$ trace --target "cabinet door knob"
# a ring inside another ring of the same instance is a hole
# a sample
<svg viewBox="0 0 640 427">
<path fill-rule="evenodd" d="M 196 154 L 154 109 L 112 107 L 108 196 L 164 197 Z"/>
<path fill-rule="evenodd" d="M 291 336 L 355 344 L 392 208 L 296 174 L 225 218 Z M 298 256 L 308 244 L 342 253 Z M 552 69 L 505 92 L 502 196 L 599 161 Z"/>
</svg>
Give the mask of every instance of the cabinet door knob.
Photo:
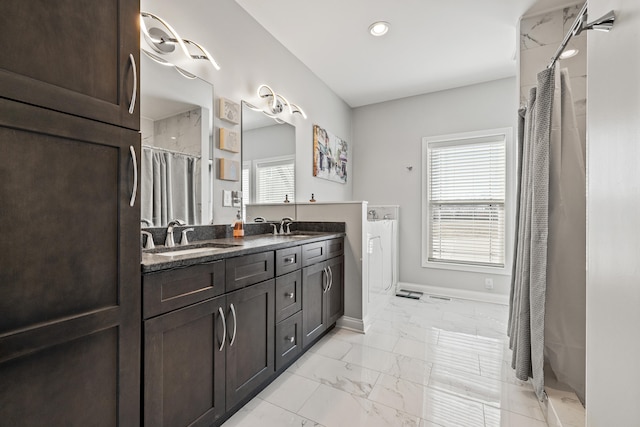
<svg viewBox="0 0 640 427">
<path fill-rule="evenodd" d="M 295 263 L 295 257 L 291 257 L 287 258 L 284 258 L 284 263 L 286 264 Z"/>
<path fill-rule="evenodd" d="M 295 341 L 295 337 L 285 337 L 285 341 L 292 343 L 296 342 Z"/>
<path fill-rule="evenodd" d="M 295 295 L 294 293 L 285 293 L 285 297 L 289 299 L 293 299 Z"/>
</svg>

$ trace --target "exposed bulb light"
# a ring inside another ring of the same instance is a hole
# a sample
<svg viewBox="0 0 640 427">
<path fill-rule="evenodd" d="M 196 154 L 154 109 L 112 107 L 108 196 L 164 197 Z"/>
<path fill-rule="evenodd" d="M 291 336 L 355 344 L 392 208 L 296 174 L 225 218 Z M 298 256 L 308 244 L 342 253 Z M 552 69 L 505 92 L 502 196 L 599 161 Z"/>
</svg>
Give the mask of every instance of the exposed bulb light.
<svg viewBox="0 0 640 427">
<path fill-rule="evenodd" d="M 559 57 L 559 59 L 567 59 L 576 56 L 579 52 L 579 50 L 577 49 L 566 49 Z"/>
<path fill-rule="evenodd" d="M 270 117 L 274 118 L 285 111 L 285 109 L 292 115 L 299 114 L 306 120 L 307 116 L 300 106 L 289 102 L 284 96 L 275 92 L 272 88 L 264 84 L 258 87 L 257 94 L 258 96 L 268 101 L 268 111 L 263 111 L 264 114 Z"/>
<path fill-rule="evenodd" d="M 372 23 L 369 27 L 369 31 L 372 35 L 377 37 L 385 35 L 388 32 L 389 28 L 389 23 L 388 23 L 384 21 L 379 21 Z"/>
</svg>

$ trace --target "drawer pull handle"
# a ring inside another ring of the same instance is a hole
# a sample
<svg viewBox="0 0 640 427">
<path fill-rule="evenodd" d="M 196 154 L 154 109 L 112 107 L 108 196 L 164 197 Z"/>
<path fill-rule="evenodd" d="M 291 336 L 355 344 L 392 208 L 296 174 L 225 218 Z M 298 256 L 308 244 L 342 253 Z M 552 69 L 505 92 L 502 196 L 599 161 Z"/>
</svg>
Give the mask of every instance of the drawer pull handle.
<svg viewBox="0 0 640 427">
<path fill-rule="evenodd" d="M 231 311 L 233 315 L 234 323 L 233 332 L 233 336 L 231 337 L 229 346 L 231 347 L 235 341 L 237 329 L 237 318 L 235 308 L 233 303 L 231 303 L 230 306 Z"/>
<path fill-rule="evenodd" d="M 218 310 L 222 321 L 223 329 L 223 337 L 218 351 L 222 351 L 224 347 L 226 339 L 226 335 L 227 331 L 226 326 L 226 322 L 225 318 L 224 313 L 221 307 L 220 306 Z"/>
<path fill-rule="evenodd" d="M 290 257 L 288 258 L 284 258 L 284 263 L 287 264 L 295 263 L 295 257 Z"/>
<path fill-rule="evenodd" d="M 289 299 L 293 299 L 295 295 L 294 293 L 285 293 L 285 297 Z"/>
<path fill-rule="evenodd" d="M 285 341 L 292 343 L 296 342 L 295 341 L 295 337 L 285 337 Z"/>
</svg>

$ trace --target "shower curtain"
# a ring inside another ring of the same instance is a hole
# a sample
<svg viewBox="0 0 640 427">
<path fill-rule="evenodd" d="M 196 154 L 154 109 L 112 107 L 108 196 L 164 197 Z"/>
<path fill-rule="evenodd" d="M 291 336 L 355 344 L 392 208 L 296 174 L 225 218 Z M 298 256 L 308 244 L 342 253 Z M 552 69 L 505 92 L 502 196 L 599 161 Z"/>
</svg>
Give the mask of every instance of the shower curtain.
<svg viewBox="0 0 640 427">
<path fill-rule="evenodd" d="M 155 227 L 166 226 L 170 220 L 179 219 L 189 224 L 196 224 L 199 220 L 196 205 L 196 196 L 197 176 L 196 172 L 197 160 L 194 156 L 157 150 L 149 147 L 143 147 L 141 188 L 141 218 L 151 221 Z"/>
<path fill-rule="evenodd" d="M 521 112 L 519 127 L 519 167 L 520 173 L 516 227 L 515 253 L 512 276 L 509 325 L 510 347 L 513 351 L 512 365 L 519 379 L 526 380 L 530 377 L 538 398 L 542 400 L 544 394 L 545 374 L 545 362 L 560 382 L 571 387 L 584 402 L 586 239 L 586 219 L 584 150 L 577 129 L 567 70 L 559 71 L 555 67 L 539 72 L 537 87 L 531 90 L 526 110 Z"/>
</svg>

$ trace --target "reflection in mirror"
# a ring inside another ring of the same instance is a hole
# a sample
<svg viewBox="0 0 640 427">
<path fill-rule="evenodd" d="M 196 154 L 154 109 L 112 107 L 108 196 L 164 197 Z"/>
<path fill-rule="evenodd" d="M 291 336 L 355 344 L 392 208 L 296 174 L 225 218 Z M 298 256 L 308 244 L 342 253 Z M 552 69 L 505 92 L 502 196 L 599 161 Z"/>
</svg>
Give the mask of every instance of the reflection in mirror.
<svg viewBox="0 0 640 427">
<path fill-rule="evenodd" d="M 288 123 L 268 117 L 262 112 L 253 108 L 250 104 L 242 102 L 242 152 L 243 168 L 242 181 L 243 205 L 282 205 L 286 203 L 291 207 L 291 211 L 295 213 L 295 127 Z M 253 221 L 253 216 L 263 216 L 268 219 L 275 219 L 261 213 L 267 210 L 255 206 L 247 212 L 247 221 Z"/>
<path fill-rule="evenodd" d="M 141 163 L 141 221 L 157 227 L 166 226 L 170 220 L 179 219 L 189 225 L 208 224 L 212 218 L 212 199 L 213 175 L 210 157 L 213 126 L 213 86 L 204 80 L 186 78 L 173 68 L 161 65 L 142 53 L 140 57 L 142 158 Z"/>
</svg>

